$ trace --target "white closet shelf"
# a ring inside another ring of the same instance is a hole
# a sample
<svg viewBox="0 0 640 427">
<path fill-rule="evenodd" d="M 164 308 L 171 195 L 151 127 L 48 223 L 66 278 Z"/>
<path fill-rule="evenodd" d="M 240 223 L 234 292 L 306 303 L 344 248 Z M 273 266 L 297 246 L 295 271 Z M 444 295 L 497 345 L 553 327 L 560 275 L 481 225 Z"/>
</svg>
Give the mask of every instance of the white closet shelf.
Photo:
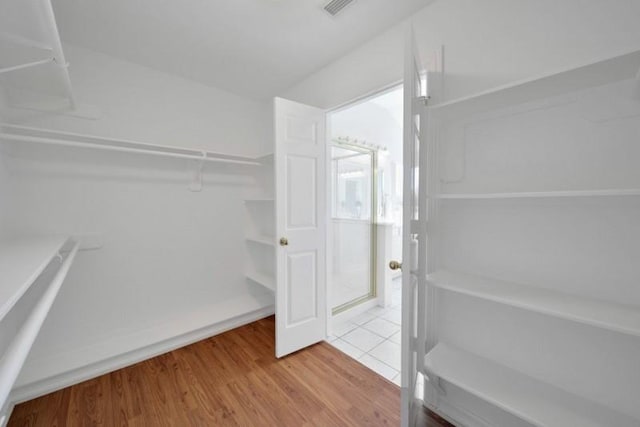
<svg viewBox="0 0 640 427">
<path fill-rule="evenodd" d="M 19 375 L 37 336 L 56 298 L 80 247 L 80 242 L 75 242 L 73 247 L 62 263 L 56 274 L 36 303 L 5 351 L 0 360 L 0 407 L 4 406 L 16 380 Z"/>
<path fill-rule="evenodd" d="M 54 257 L 56 256 L 68 239 L 68 237 L 27 237 L 16 239 L 10 239 L 0 243 L 0 320 L 2 320 L 35 281 Z"/>
<path fill-rule="evenodd" d="M 275 244 L 274 237 L 263 235 L 252 235 L 244 237 L 247 241 L 273 247 Z"/>
<path fill-rule="evenodd" d="M 271 198 L 251 198 L 249 199 L 245 199 L 245 203 L 271 203 L 275 201 L 275 199 Z"/>
<path fill-rule="evenodd" d="M 258 166 L 262 164 L 256 158 L 209 151 L 197 148 L 161 145 L 129 140 L 102 137 L 91 135 L 22 126 L 10 124 L 0 124 L 0 139 L 10 141 L 25 142 L 81 148 L 96 149 L 106 151 L 113 151 L 153 155 L 167 157 L 190 159 L 206 162 L 226 163 Z"/>
<path fill-rule="evenodd" d="M 434 105 L 429 109 L 443 119 L 454 118 L 461 118 L 478 113 L 556 96 L 623 80 L 637 78 L 640 67 L 640 51 L 633 51 L 607 59 L 583 66 L 557 72 L 499 87 L 469 96 Z"/>
<path fill-rule="evenodd" d="M 471 353 L 451 347 L 443 343 L 438 343 L 425 357 L 425 369 L 428 373 L 468 392 L 536 426 L 558 427 L 573 426 L 590 427 L 615 425 L 620 426 L 638 426 L 638 421 L 603 406 L 557 388 L 512 369 Z"/>
<path fill-rule="evenodd" d="M 606 302 L 568 294 L 548 289 L 518 284 L 456 272 L 443 270 L 432 273 L 428 277 L 429 283 L 438 288 L 518 308 L 621 333 L 640 337 L 640 308 L 611 302 Z"/>
<path fill-rule="evenodd" d="M 493 199 L 541 198 L 569 198 L 574 197 L 578 198 L 593 197 L 630 196 L 640 196 L 640 189 L 603 189 L 601 190 L 583 190 L 561 191 L 531 192 L 478 193 L 440 193 L 434 197 L 438 199 L 455 200 Z"/>
<path fill-rule="evenodd" d="M 275 291 L 275 282 L 274 278 L 270 275 L 266 273 L 258 272 L 254 271 L 246 272 L 246 277 L 252 281 L 263 286 L 272 291 Z"/>
</svg>

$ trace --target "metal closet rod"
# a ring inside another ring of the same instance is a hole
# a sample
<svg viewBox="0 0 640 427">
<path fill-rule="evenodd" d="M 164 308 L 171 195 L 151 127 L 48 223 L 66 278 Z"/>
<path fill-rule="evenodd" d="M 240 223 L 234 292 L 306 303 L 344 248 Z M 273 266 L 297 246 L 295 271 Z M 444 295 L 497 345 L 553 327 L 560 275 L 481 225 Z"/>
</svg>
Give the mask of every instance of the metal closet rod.
<svg viewBox="0 0 640 427">
<path fill-rule="evenodd" d="M 260 165 L 263 164 L 251 158 L 205 151 L 196 149 L 166 146 L 133 141 L 99 137 L 74 133 L 56 131 L 9 124 L 1 124 L 0 138 L 13 141 L 19 141 L 73 147 L 97 149 L 107 151 L 112 151 L 154 155 L 158 156 L 189 159 L 210 162 L 250 165 Z M 48 136 L 38 136 L 10 133 L 11 130 L 35 132 Z M 74 141 L 61 138 L 70 138 L 85 139 L 93 142 Z M 122 145 L 129 145 L 138 147 L 128 147 Z M 174 150 L 172 151 L 163 151 L 161 150 Z"/>
</svg>

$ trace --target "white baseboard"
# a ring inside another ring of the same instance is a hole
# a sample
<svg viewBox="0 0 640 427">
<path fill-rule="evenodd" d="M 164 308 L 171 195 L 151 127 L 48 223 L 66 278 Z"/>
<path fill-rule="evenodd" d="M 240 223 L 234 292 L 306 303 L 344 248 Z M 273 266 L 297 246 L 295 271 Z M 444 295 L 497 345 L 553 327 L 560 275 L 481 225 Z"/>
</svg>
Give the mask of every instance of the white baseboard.
<svg viewBox="0 0 640 427">
<path fill-rule="evenodd" d="M 274 306 L 271 304 L 266 306 L 246 312 L 206 326 L 120 354 L 41 380 L 22 385 L 13 390 L 8 400 L 13 404 L 20 403 L 113 371 L 139 362 L 230 330 L 274 314 Z"/>
</svg>

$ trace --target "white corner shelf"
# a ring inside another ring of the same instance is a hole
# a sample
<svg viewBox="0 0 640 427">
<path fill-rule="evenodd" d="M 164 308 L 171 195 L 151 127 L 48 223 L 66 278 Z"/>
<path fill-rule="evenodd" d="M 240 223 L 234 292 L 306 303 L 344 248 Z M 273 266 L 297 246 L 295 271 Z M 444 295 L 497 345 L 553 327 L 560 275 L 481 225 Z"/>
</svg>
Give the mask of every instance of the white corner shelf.
<svg viewBox="0 0 640 427">
<path fill-rule="evenodd" d="M 453 200 L 467 200 L 490 199 L 508 199 L 531 198 L 578 198 L 599 197 L 634 196 L 640 196 L 640 189 L 604 189 L 602 190 L 586 190 L 564 191 L 530 192 L 515 192 L 493 193 L 440 193 L 435 196 L 436 199 Z"/>
<path fill-rule="evenodd" d="M 441 270 L 428 275 L 428 282 L 437 288 L 527 310 L 612 331 L 624 334 L 640 337 L 640 307 L 631 306 L 581 297 L 548 289 L 512 283 L 463 273 Z"/>
<path fill-rule="evenodd" d="M 247 278 L 256 283 L 265 287 L 270 290 L 275 292 L 275 280 L 271 275 L 264 273 L 254 271 L 250 271 L 245 274 L 246 278 Z"/>
<path fill-rule="evenodd" d="M 640 425 L 640 421 L 614 411 L 601 405 L 537 380 L 522 373 L 471 353 L 451 347 L 443 343 L 438 343 L 425 357 L 424 366 L 428 374 L 439 378 L 486 401 L 519 418 L 536 426 L 557 427 L 575 426 L 590 427 L 618 426 L 623 427 Z"/>
<path fill-rule="evenodd" d="M 456 118 L 462 118 L 478 113 L 561 95 L 618 81 L 636 78 L 640 69 L 640 51 L 636 50 L 590 64 L 557 72 L 499 87 L 473 95 L 434 105 L 429 109 L 443 119 Z"/>
<path fill-rule="evenodd" d="M 11 239 L 0 243 L 0 320 L 2 320 L 35 281 L 67 241 L 69 237 L 25 237 L 27 238 Z"/>
<path fill-rule="evenodd" d="M 272 247 L 276 246 L 275 245 L 274 237 L 263 235 L 250 235 L 245 237 L 245 239 L 249 242 L 255 243 L 266 246 Z"/>
</svg>

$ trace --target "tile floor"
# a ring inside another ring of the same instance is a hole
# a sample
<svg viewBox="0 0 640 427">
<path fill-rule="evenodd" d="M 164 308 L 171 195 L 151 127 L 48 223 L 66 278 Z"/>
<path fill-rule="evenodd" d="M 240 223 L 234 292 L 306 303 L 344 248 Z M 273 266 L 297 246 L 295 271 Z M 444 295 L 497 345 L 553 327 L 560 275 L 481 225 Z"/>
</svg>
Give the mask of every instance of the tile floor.
<svg viewBox="0 0 640 427">
<path fill-rule="evenodd" d="M 394 280 L 392 284 L 393 290 L 392 305 L 388 308 L 376 307 L 348 320 L 333 325 L 333 335 L 326 340 L 332 345 L 346 354 L 357 360 L 382 376 L 400 385 L 400 344 L 401 312 L 400 308 L 401 300 L 401 280 Z"/>
</svg>

